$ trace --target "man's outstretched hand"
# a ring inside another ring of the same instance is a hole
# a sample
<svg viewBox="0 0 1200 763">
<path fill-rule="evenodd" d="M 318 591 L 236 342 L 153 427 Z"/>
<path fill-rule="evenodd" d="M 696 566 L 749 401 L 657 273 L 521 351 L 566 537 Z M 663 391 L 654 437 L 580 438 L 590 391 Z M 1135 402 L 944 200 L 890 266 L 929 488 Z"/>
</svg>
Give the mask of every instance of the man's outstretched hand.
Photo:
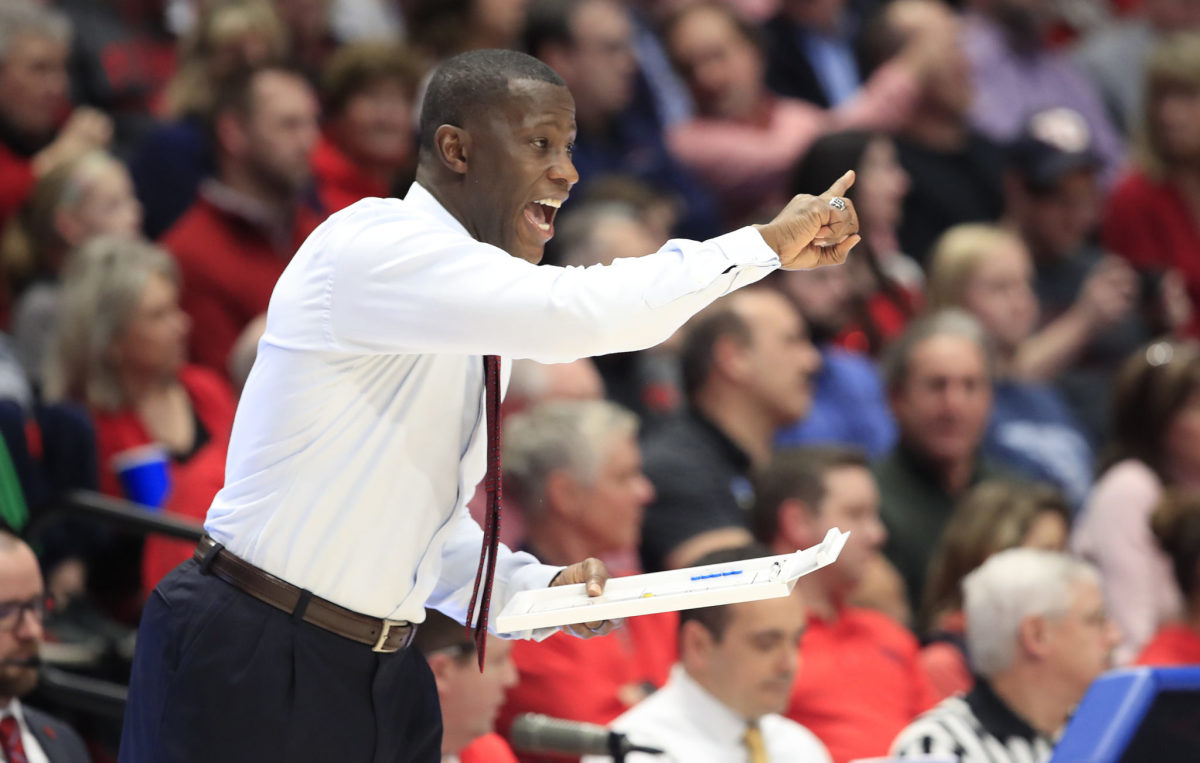
<svg viewBox="0 0 1200 763">
<path fill-rule="evenodd" d="M 848 171 L 820 196 L 801 194 L 794 197 L 770 223 L 755 226 L 767 244 L 778 253 L 783 269 L 808 269 L 845 262 L 850 249 L 860 241 L 858 220 L 853 204 L 842 196 L 854 184 L 855 172 Z M 831 202 L 836 198 L 842 199 L 840 208 Z"/>
<path fill-rule="evenodd" d="M 603 562 L 594 558 L 590 558 L 565 568 L 552 581 L 550 587 L 585 583 L 588 596 L 599 596 L 603 593 L 606 582 L 611 576 Z M 564 626 L 563 629 L 581 638 L 589 638 L 605 635 L 621 625 L 620 621 L 611 621 L 605 620 L 594 622 Z"/>
</svg>

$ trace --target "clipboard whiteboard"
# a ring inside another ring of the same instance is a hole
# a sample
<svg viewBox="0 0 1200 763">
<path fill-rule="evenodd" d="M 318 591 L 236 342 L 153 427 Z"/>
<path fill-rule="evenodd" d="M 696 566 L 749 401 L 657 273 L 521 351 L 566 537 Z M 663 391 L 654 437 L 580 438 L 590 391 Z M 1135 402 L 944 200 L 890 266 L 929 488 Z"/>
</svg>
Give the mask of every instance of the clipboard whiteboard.
<svg viewBox="0 0 1200 763">
<path fill-rule="evenodd" d="M 587 597 L 584 583 L 524 591 L 515 594 L 496 618 L 496 631 L 501 634 L 543 628 L 780 597 L 789 595 L 798 578 L 835 562 L 850 534 L 833 527 L 819 545 L 792 553 L 733 562 L 608 579 L 603 595 Z"/>
</svg>

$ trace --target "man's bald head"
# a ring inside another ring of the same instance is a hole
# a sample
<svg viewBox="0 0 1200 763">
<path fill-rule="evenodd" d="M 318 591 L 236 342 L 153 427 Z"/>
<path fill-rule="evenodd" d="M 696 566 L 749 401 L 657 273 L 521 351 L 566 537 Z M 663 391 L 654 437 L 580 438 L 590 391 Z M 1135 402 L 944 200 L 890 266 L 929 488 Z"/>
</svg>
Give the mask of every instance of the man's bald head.
<svg viewBox="0 0 1200 763">
<path fill-rule="evenodd" d="M 437 129 L 443 125 L 464 126 L 470 117 L 487 112 L 508 95 L 510 83 L 516 80 L 534 80 L 565 87 L 564 81 L 554 70 L 534 57 L 519 52 L 506 50 L 476 50 L 457 55 L 446 60 L 437 67 L 430 81 L 421 105 L 420 128 L 420 144 L 422 152 L 434 152 Z"/>
</svg>

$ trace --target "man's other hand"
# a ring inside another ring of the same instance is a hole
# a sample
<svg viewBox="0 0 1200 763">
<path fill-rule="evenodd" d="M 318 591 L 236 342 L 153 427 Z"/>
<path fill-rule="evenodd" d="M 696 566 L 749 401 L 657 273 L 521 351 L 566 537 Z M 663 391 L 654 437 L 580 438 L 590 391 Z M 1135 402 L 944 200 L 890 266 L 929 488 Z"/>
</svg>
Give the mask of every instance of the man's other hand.
<svg viewBox="0 0 1200 763">
<path fill-rule="evenodd" d="M 551 587 L 584 583 L 589 596 L 600 596 L 604 591 L 606 582 L 611 576 L 603 562 L 594 558 L 590 558 L 565 568 L 551 581 Z M 563 626 L 563 630 L 581 638 L 589 638 L 605 635 L 620 626 L 621 622 L 605 620 L 593 622 Z"/>
</svg>

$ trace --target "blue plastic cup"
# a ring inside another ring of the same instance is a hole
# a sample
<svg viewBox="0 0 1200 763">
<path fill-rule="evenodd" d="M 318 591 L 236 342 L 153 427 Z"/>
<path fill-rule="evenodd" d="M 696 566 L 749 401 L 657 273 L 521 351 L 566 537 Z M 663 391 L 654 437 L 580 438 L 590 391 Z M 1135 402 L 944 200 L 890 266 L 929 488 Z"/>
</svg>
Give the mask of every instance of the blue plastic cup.
<svg viewBox="0 0 1200 763">
<path fill-rule="evenodd" d="M 128 499 L 151 509 L 158 510 L 162 508 L 170 490 L 169 458 L 165 450 L 156 445 L 145 445 L 122 452 L 112 460 L 125 495 Z"/>
</svg>

